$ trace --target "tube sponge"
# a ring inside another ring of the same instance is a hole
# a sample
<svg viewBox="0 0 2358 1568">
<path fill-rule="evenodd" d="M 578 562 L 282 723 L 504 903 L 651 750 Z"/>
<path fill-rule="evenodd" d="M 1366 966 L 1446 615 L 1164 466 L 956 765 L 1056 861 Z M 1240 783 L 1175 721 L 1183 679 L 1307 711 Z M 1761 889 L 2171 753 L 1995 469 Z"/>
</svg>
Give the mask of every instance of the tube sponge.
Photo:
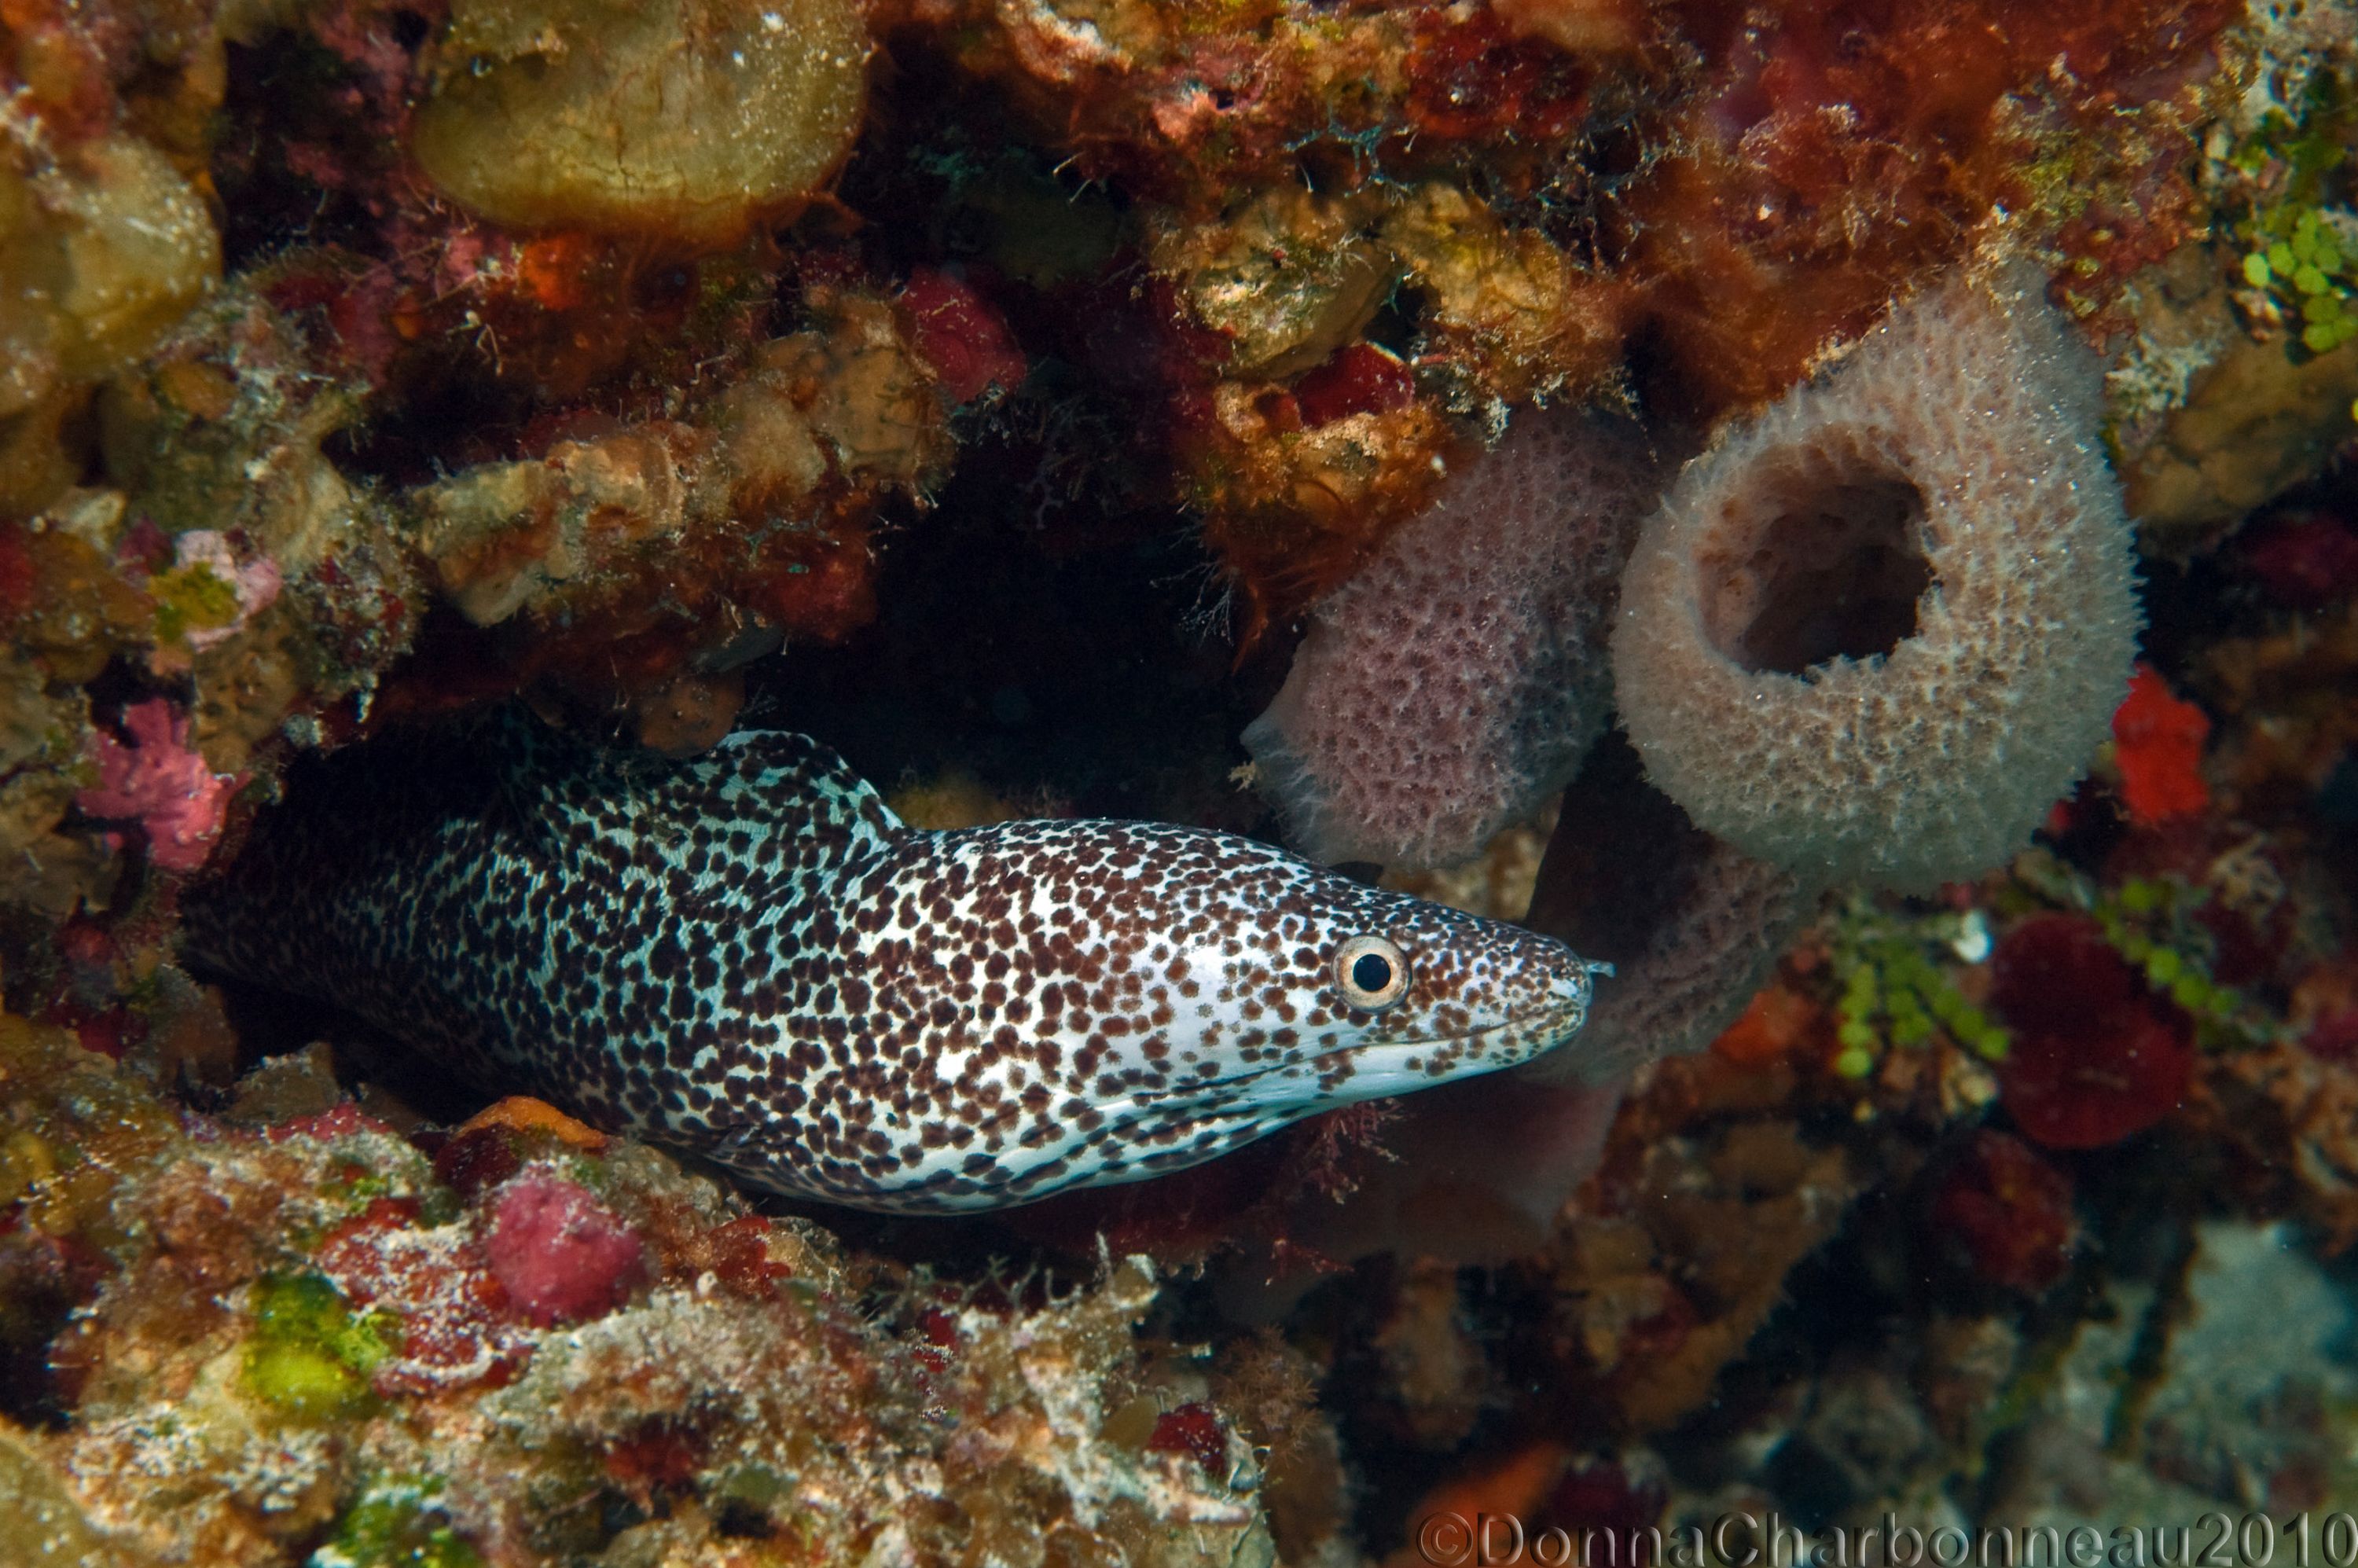
<svg viewBox="0 0 2358 1568">
<path fill-rule="evenodd" d="M 1243 733 L 1293 846 L 1314 858 L 1425 870 L 1473 859 L 1499 829 L 1526 816 L 1571 776 L 1610 712 L 1608 638 L 1616 581 L 1656 486 L 1654 461 L 1635 426 L 1601 416 L 1529 410 L 1520 414 L 1498 447 L 1466 462 L 1445 481 L 1432 506 L 1398 530 L 1365 568 L 1312 608 L 1310 627 L 1276 699 Z"/>
<path fill-rule="evenodd" d="M 2129 524 L 2098 446 L 2099 370 L 2025 271 L 1993 276 L 1966 274 L 1895 309 L 1828 377 L 1796 390 L 1688 466 L 1644 528 L 1623 580 L 1613 653 L 1619 711 L 1651 779 L 1706 830 L 1808 881 L 1855 880 L 1914 891 L 1980 871 L 2016 850 L 2090 761 L 2128 683 L 2138 622 Z"/>
</svg>

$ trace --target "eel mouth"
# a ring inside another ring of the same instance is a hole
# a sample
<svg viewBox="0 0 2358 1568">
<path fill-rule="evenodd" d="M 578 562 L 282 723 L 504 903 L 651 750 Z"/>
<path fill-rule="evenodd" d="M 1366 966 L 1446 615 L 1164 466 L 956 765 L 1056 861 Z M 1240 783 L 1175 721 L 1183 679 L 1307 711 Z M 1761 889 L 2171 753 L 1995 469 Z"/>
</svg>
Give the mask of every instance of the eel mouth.
<svg viewBox="0 0 2358 1568">
<path fill-rule="evenodd" d="M 1512 1020 L 1457 1034 L 1358 1045 L 1314 1060 L 1323 1073 L 1347 1061 L 1352 1070 L 1352 1085 L 1371 1072 L 1397 1087 L 1347 1096 L 1354 1099 L 1401 1092 L 1518 1065 L 1565 1045 L 1577 1035 L 1585 1020 L 1589 1005 L 1585 1000 L 1531 1018 Z"/>
<path fill-rule="evenodd" d="M 1205 1162 L 1324 1110 L 1406 1093 L 1522 1065 L 1573 1040 L 1582 1027 L 1593 1000 L 1592 976 L 1603 970 L 1592 966 L 1560 983 L 1543 1003 L 1514 1017 L 1456 1033 L 1350 1045 L 1295 1063 L 1263 1066 L 1217 1078 L 1192 1080 L 1158 1090 L 1131 1090 L 1093 1108 L 1135 1151 L 1118 1177 L 1088 1184 L 1117 1184 Z M 1033 1153 L 1044 1162 L 1066 1144 L 1046 1138 Z M 1051 1188 L 1024 1197 L 1044 1196 Z"/>
<path fill-rule="evenodd" d="M 1189 1095 L 1227 1099 L 1238 1114 L 1293 1120 L 1343 1105 L 1412 1092 L 1444 1083 L 1518 1066 L 1571 1043 L 1585 1022 L 1589 1004 L 1585 986 L 1579 997 L 1563 999 L 1546 1010 L 1459 1033 L 1350 1045 L 1289 1065 L 1272 1066 L 1172 1090 L 1163 1106 Z"/>
<path fill-rule="evenodd" d="M 1351 1046 L 1302 1062 L 1152 1092 L 1127 1094 L 1096 1107 L 1128 1151 L 1120 1170 L 1033 1187 L 1020 1176 L 1007 1185 L 1011 1201 L 1032 1202 L 1072 1186 L 1127 1184 L 1213 1161 L 1324 1110 L 1510 1068 L 1564 1044 L 1579 1031 L 1589 1001 L 1585 983 L 1545 1010 L 1455 1035 Z M 1067 1151 L 1066 1144 L 1051 1141 L 1034 1151 L 1009 1152 L 1015 1163 L 1044 1162 Z M 1459 1060 L 1436 1072 L 1427 1060 L 1436 1052 L 1453 1052 Z"/>
</svg>

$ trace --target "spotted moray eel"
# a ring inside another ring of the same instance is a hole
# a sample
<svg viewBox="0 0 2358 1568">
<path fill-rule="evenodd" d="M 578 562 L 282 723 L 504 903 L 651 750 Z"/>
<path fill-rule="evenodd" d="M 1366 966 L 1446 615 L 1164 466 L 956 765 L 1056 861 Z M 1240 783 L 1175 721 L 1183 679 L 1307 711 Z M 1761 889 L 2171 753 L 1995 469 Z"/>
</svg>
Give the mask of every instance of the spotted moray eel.
<svg viewBox="0 0 2358 1568">
<path fill-rule="evenodd" d="M 1307 1115 L 1516 1065 L 1567 1042 L 1582 1025 L 1597 968 L 1546 936 L 1365 886 L 1255 841 L 1218 832 L 1129 822 L 1039 820 L 952 832 L 908 828 L 833 753 L 796 734 L 741 731 L 690 762 L 602 752 L 514 717 L 495 725 L 469 762 L 411 766 L 373 741 L 298 775 L 225 875 L 189 891 L 188 952 L 200 966 L 343 1007 L 492 1087 L 530 1089 L 597 1124 L 685 1147 L 780 1194 L 874 1209 L 935 1214 L 1014 1206 L 1072 1188 L 1134 1181 L 1210 1160 Z"/>
</svg>

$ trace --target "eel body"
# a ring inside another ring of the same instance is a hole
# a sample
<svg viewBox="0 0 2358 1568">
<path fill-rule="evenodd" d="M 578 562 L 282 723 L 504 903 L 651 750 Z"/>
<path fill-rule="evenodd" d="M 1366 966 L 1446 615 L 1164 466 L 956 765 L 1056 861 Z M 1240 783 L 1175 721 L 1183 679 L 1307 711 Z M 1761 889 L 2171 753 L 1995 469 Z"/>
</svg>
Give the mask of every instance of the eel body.
<svg viewBox="0 0 2358 1568">
<path fill-rule="evenodd" d="M 1014 1206 L 1071 1188 L 1137 1180 L 1208 1160 L 1314 1112 L 1518 1065 L 1572 1038 L 1585 1017 L 1595 968 L 1543 935 L 1361 885 L 1257 841 L 1208 830 L 1114 821 L 1024 821 L 959 832 L 909 828 L 830 752 L 795 734 L 742 731 L 689 762 L 602 752 L 517 719 L 492 727 L 464 765 L 417 769 L 362 745 L 297 775 L 229 870 L 187 900 L 189 956 L 203 966 L 357 1012 L 492 1087 L 531 1090 L 600 1125 L 682 1146 L 784 1195 L 877 1209 L 942 1213 Z"/>
</svg>

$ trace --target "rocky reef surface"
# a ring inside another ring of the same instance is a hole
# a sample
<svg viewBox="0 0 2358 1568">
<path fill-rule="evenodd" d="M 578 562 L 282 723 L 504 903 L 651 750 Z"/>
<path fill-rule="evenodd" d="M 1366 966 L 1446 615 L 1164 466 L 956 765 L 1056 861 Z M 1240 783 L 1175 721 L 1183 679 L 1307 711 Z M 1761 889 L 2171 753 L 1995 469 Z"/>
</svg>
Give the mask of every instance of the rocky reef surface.
<svg viewBox="0 0 2358 1568">
<path fill-rule="evenodd" d="M 1487 1514 L 1606 1548 L 1747 1513 L 1821 1528 L 2186 1527 L 2216 1513 L 2348 1564 L 2358 1498 L 2358 16 L 2317 0 L 4 0 L 0 50 L 0 1561 L 102 1564 L 1414 1563 L 1479 1556 L 1445 1524 Z M 460 740 L 500 702 L 619 747 L 690 758 L 742 724 L 820 737 L 919 827 L 1116 816 L 1253 833 L 1463 910 L 1524 923 L 1616 968 L 1576 1044 L 1525 1068 L 1336 1111 L 1180 1174 L 958 1220 L 802 1207 L 422 1062 L 411 1041 L 195 968 L 178 945 L 182 897 L 235 858 L 313 752 Z"/>
</svg>

